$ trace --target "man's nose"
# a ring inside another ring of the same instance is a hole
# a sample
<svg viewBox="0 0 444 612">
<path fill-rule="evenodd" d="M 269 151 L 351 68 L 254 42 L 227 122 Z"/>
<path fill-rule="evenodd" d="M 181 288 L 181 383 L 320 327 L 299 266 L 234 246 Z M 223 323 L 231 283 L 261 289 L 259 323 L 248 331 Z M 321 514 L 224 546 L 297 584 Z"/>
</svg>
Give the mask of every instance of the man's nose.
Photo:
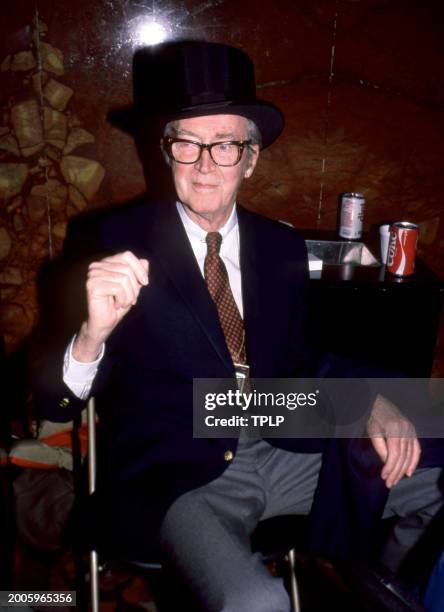
<svg viewBox="0 0 444 612">
<path fill-rule="evenodd" d="M 196 164 L 199 171 L 203 173 L 213 172 L 216 166 L 215 162 L 211 159 L 210 153 L 208 149 L 203 149 L 200 158 Z"/>
</svg>

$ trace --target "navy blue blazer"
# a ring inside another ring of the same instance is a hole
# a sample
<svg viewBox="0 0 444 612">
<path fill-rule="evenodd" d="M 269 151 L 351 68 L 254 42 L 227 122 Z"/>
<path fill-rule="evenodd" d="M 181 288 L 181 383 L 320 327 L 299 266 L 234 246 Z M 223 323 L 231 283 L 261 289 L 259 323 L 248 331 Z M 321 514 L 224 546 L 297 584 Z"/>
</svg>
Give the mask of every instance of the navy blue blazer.
<svg viewBox="0 0 444 612">
<path fill-rule="evenodd" d="M 112 212 L 96 224 L 88 251 L 97 253 L 130 251 L 150 261 L 149 285 L 141 289 L 138 301 L 109 338 L 93 391 L 98 399 L 103 435 L 98 493 L 95 498 L 95 533 L 112 533 L 112 549 L 131 556 L 149 554 L 161 520 L 172 501 L 185 491 L 198 487 L 220 475 L 227 466 L 226 451 L 236 452 L 237 439 L 194 439 L 192 433 L 192 378 L 228 378 L 233 376 L 233 367 L 216 311 L 173 202 L 161 202 Z M 314 376 L 320 371 L 309 342 L 307 312 L 308 270 L 305 244 L 300 234 L 292 228 L 238 207 L 242 285 L 247 357 L 253 378 Z M 271 439 L 271 444 L 299 452 L 324 452 L 324 459 L 311 516 L 312 550 L 332 555 L 369 555 L 372 544 L 372 532 L 382 512 L 387 494 L 379 474 L 381 465 L 367 440 L 339 441 Z M 52 420 L 68 420 L 84 406 L 61 381 L 61 353 L 56 352 L 44 361 L 35 385 L 35 400 L 41 413 Z M 343 374 L 325 359 L 320 369 L 334 376 Z M 70 232 L 67 239 L 67 253 L 73 253 L 76 240 Z"/>
</svg>

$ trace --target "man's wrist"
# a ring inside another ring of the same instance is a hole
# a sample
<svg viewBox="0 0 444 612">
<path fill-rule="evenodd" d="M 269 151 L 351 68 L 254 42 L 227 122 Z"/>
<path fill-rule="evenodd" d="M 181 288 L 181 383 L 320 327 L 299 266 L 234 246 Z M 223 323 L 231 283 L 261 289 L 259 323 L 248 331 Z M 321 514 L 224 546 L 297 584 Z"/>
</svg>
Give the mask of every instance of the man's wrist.
<svg viewBox="0 0 444 612">
<path fill-rule="evenodd" d="M 101 352 L 105 338 L 97 337 L 90 334 L 86 323 L 83 323 L 81 328 L 74 340 L 72 347 L 72 356 L 77 362 L 90 363 L 97 360 Z"/>
</svg>

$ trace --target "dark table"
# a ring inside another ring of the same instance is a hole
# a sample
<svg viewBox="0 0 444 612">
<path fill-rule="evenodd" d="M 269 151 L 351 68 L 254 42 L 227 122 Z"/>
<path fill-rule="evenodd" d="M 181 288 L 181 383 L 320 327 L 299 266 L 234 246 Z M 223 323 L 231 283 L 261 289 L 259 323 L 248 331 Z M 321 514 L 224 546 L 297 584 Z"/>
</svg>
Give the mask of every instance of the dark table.
<svg viewBox="0 0 444 612">
<path fill-rule="evenodd" d="M 410 277 L 398 278 L 388 273 L 384 266 L 324 265 L 320 278 L 312 278 L 310 282 L 310 311 L 314 340 L 321 349 L 374 364 L 402 371 L 412 377 L 428 377 L 431 373 L 444 293 L 444 283 L 417 257 L 414 274 Z M 327 240 L 341 240 L 332 232 L 307 231 L 303 232 L 306 239 Z M 367 245 L 375 256 L 379 259 L 379 243 L 372 237 L 364 236 L 362 241 Z"/>
</svg>

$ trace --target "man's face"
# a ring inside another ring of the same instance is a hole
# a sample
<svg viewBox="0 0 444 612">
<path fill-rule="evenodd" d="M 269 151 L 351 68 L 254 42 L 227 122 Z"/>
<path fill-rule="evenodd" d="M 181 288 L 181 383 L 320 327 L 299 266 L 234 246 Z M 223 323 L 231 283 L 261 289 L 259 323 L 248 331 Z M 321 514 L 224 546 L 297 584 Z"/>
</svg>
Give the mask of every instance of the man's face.
<svg viewBox="0 0 444 612">
<path fill-rule="evenodd" d="M 199 161 L 193 164 L 185 164 L 173 162 L 173 177 L 177 194 L 190 218 L 207 231 L 215 231 L 224 225 L 230 214 L 239 188 L 244 178 L 251 176 L 258 158 L 259 147 L 255 145 L 251 157 L 245 148 L 238 165 L 227 167 L 222 167 L 215 164 L 209 154 L 208 150 L 204 150 Z M 248 139 L 247 128 L 247 118 L 235 115 L 212 115 L 180 120 L 177 129 L 177 136 L 205 144 L 209 144 L 219 141 L 239 141 Z"/>
</svg>

